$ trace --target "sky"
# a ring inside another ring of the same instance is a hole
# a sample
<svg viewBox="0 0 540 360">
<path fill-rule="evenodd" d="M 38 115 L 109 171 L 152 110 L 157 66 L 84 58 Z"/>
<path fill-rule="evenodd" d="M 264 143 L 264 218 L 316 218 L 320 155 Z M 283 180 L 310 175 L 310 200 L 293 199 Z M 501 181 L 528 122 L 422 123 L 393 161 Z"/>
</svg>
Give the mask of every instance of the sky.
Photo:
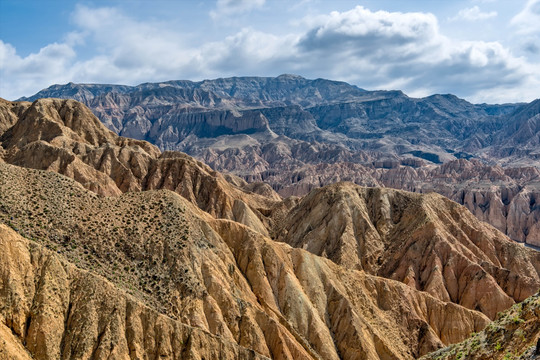
<svg viewBox="0 0 540 360">
<path fill-rule="evenodd" d="M 31 95 L 53 84 L 78 83 L 108 83 L 134 85 L 141 83 L 185 79 L 194 81 L 234 76 L 277 76 L 281 74 L 296 74 L 310 79 L 321 78 L 344 81 L 369 90 L 398 89 L 413 97 L 422 97 L 437 93 L 451 93 L 474 103 L 528 102 L 540 97 L 540 0 L 375 0 L 371 1 L 327 0 L 92 0 L 0 0 L 0 97 L 10 100 Z"/>
</svg>

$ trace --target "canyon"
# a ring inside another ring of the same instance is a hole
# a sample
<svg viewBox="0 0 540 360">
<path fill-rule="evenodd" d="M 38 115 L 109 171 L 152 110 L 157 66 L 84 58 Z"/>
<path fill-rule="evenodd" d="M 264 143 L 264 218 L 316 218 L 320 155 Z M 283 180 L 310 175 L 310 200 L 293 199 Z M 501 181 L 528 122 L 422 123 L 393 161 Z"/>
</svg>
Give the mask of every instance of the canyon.
<svg viewBox="0 0 540 360">
<path fill-rule="evenodd" d="M 83 102 L 107 127 L 120 135 L 150 142 L 163 151 L 182 151 L 209 165 L 212 169 L 239 177 L 251 184 L 265 183 L 282 196 L 303 196 L 313 189 L 340 181 L 350 181 L 363 186 L 382 186 L 422 193 L 437 192 L 467 207 L 478 219 L 488 222 L 516 241 L 540 247 L 540 151 L 540 100 L 527 103 L 494 105 L 473 104 L 449 94 L 412 99 L 400 91 L 368 91 L 346 83 L 322 79 L 309 80 L 295 75 L 282 75 L 274 78 L 239 77 L 193 82 L 184 80 L 142 84 L 137 86 L 85 84 L 54 85 L 22 101 L 49 97 L 74 99 Z"/>
<path fill-rule="evenodd" d="M 366 188 L 349 181 L 303 188 L 306 195 L 283 198 L 268 183 L 250 182 L 234 174 L 223 174 L 198 160 L 175 150 L 162 150 L 147 141 L 120 136 L 111 131 L 81 102 L 62 99 L 42 99 L 31 102 L 0 101 L 0 356 L 23 359 L 185 358 L 266 359 L 414 359 L 437 351 L 446 354 L 446 346 L 466 341 L 470 334 L 511 325 L 500 321 L 502 311 L 520 312 L 526 342 L 510 351 L 530 353 L 538 330 L 537 293 L 540 286 L 540 253 L 518 243 L 462 206 L 442 195 L 378 187 Z M 444 164 L 416 168 L 406 165 L 380 171 L 379 182 L 388 171 L 417 172 L 407 183 L 412 186 L 424 176 L 437 176 L 453 190 L 452 179 L 461 184 L 459 176 L 479 182 L 495 179 L 505 182 L 534 184 L 536 173 L 533 165 L 525 171 L 456 158 Z M 528 188 L 500 193 L 503 206 L 511 205 L 517 196 L 535 211 Z M 364 90 L 352 89 L 350 97 Z M 492 358 L 505 356 L 503 350 Z M 503 318 L 514 319 L 514 313 Z"/>
</svg>

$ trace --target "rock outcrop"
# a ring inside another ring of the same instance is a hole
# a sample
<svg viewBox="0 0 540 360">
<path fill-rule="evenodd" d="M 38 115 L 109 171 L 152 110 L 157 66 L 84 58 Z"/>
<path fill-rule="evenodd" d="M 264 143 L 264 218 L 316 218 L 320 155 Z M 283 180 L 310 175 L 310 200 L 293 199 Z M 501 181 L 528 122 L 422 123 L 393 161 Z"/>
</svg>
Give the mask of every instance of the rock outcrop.
<svg viewBox="0 0 540 360">
<path fill-rule="evenodd" d="M 514 240 L 536 246 L 540 245 L 539 238 L 540 208 L 537 203 L 540 196 L 540 169 L 533 167 L 509 168 L 486 165 L 477 160 L 459 159 L 436 166 L 412 166 L 389 162 L 386 167 L 372 166 L 365 166 L 353 163 L 340 163 L 305 166 L 292 172 L 265 173 L 264 180 L 273 185 L 276 190 L 284 196 L 303 196 L 313 189 L 339 181 L 349 181 L 364 186 L 381 186 L 421 193 L 437 192 L 466 207 L 479 219 L 489 223 Z"/>
</svg>

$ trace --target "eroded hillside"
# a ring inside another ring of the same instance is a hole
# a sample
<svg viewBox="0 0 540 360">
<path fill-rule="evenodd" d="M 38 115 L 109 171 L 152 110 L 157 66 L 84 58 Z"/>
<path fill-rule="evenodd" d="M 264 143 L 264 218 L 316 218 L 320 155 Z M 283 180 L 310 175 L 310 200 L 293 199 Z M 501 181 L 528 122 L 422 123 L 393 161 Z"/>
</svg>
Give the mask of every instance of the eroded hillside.
<svg viewBox="0 0 540 360">
<path fill-rule="evenodd" d="M 50 326 L 48 321 L 40 320 L 42 312 L 54 311 L 60 316 L 58 324 L 65 322 L 71 298 L 80 297 L 68 280 L 56 279 L 59 273 L 47 274 L 49 262 L 68 261 L 87 271 L 104 276 L 113 284 L 156 311 L 189 326 L 198 328 L 266 356 L 277 358 L 351 358 L 355 354 L 364 354 L 369 358 L 392 355 L 401 358 L 412 358 L 436 349 L 444 344 L 459 341 L 472 331 L 478 331 L 490 321 L 485 315 L 435 298 L 398 282 L 344 268 L 330 261 L 273 241 L 239 223 L 216 219 L 203 212 L 175 193 L 166 190 L 131 193 L 111 198 L 98 197 L 67 178 L 53 173 L 26 169 L 3 164 L 1 174 L 2 214 L 5 222 L 32 241 L 22 240 L 4 227 L 5 238 L 15 238 L 37 254 L 25 258 L 42 259 L 43 263 L 27 264 L 39 278 L 33 278 L 25 269 L 18 273 L 11 263 L 20 264 L 19 256 L 8 249 L 2 252 L 8 257 L 3 263 L 4 299 L 17 301 L 5 309 L 5 324 L 28 344 L 32 341 L 24 326 Z M 56 298 L 35 296 L 41 287 L 56 287 Z M 90 326 L 94 318 L 80 315 L 72 326 Z M 36 344 L 28 349 L 37 357 L 38 349 L 47 350 Z M 73 347 L 80 348 L 78 341 L 92 341 L 83 337 L 73 340 Z M 65 336 L 60 328 L 56 342 Z M 5 241 L 4 246 L 14 246 L 11 241 Z M 24 186 L 19 183 L 21 179 L 28 179 Z"/>
<path fill-rule="evenodd" d="M 339 183 L 314 190 L 304 197 L 290 213 L 280 232 L 279 240 L 328 258 L 339 264 L 403 282 L 416 289 L 426 291 L 435 297 L 481 311 L 492 319 L 499 312 L 533 294 L 540 286 L 540 253 L 508 242 L 508 238 L 492 227 L 479 221 L 463 207 L 437 194 L 422 195 L 384 188 L 364 188 L 348 183 Z"/>
<path fill-rule="evenodd" d="M 250 182 L 263 180 L 283 196 L 304 196 L 311 189 L 341 181 L 351 181 L 363 186 L 384 186 L 418 192 L 435 191 L 465 206 L 482 221 L 487 221 L 514 240 L 540 247 L 540 208 L 537 204 L 540 197 L 539 147 L 540 99 L 527 104 L 504 104 L 500 105 L 472 104 L 451 94 L 412 98 L 399 91 L 367 91 L 343 82 L 321 79 L 311 80 L 292 75 L 283 75 L 275 78 L 239 77 L 194 82 L 188 81 L 172 81 L 134 86 L 83 84 L 54 85 L 29 98 L 33 100 L 45 97 L 69 98 L 85 102 L 107 127 L 121 135 L 149 141 L 163 150 L 183 151 L 203 161 L 214 169 L 235 174 Z M 448 174 L 449 169 L 460 174 Z"/>
<path fill-rule="evenodd" d="M 533 296 L 505 311 L 498 314 L 497 320 L 491 323 L 481 332 L 471 334 L 470 338 L 461 343 L 450 346 L 425 356 L 422 360 L 472 359 L 506 359 L 521 360 L 536 359 L 540 357 L 540 345 L 538 341 L 540 333 L 540 294 L 538 293 Z"/>
<path fill-rule="evenodd" d="M 243 189 L 230 183 L 220 174 L 199 161 L 179 152 L 161 152 L 148 142 L 120 137 L 104 127 L 83 104 L 70 100 L 44 99 L 32 103 L 22 103 L 0 102 L 2 109 L 0 121 L 5 129 L 0 139 L 3 150 L 3 160 L 8 163 L 24 167 L 52 171 L 71 177 L 88 189 L 102 195 L 116 196 L 125 192 L 158 189 L 168 189 L 176 192 L 214 216 L 239 221 L 266 234 L 265 226 L 271 220 L 262 213 L 269 213 L 282 199 L 268 187 L 263 185 L 249 190 L 261 192 L 264 196 Z"/>
<path fill-rule="evenodd" d="M 160 151 L 146 142 L 119 137 L 105 128 L 83 105 L 73 101 L 46 99 L 32 103 L 2 103 L 2 159 L 0 166 L 0 234 L 0 332 L 4 355 L 40 359 L 75 358 L 140 358 L 144 356 L 168 358 L 385 359 L 413 359 L 465 339 L 470 333 L 481 331 L 497 313 L 534 294 L 540 286 L 540 254 L 515 243 L 495 229 L 479 221 L 463 207 L 435 194 L 423 195 L 388 189 L 368 189 L 344 182 L 318 189 L 301 198 L 282 199 L 265 184 L 249 184 L 232 176 L 224 176 L 184 154 Z"/>
</svg>

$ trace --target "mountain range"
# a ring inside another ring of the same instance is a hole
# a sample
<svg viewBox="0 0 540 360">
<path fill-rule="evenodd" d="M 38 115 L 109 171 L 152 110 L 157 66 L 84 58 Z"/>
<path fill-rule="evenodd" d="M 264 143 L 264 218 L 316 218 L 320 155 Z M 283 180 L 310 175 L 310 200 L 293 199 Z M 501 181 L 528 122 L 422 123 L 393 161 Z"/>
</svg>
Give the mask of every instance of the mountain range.
<svg viewBox="0 0 540 360">
<path fill-rule="evenodd" d="M 364 156 L 380 158 L 397 156 L 439 163 L 458 158 L 479 158 L 492 163 L 506 164 L 528 160 L 536 164 L 540 157 L 538 140 L 540 99 L 528 104 L 475 105 L 451 95 L 435 95 L 419 99 L 408 97 L 400 91 L 367 91 L 346 83 L 321 79 L 311 80 L 292 75 L 284 75 L 274 78 L 241 77 L 200 81 L 175 81 L 142 84 L 137 86 L 68 84 L 52 86 L 29 98 L 19 99 L 29 101 L 47 97 L 76 99 L 88 105 L 106 126 L 120 135 L 149 141 L 164 149 L 197 154 L 203 149 L 242 148 L 248 143 L 261 147 L 280 144 L 291 139 L 303 142 L 328 144 L 331 148 L 355 152 L 367 152 Z"/>
<path fill-rule="evenodd" d="M 538 325 L 538 290 L 540 286 L 540 253 L 515 242 L 497 229 L 481 221 L 461 205 L 437 193 L 422 194 L 381 187 L 366 188 L 346 181 L 312 189 L 304 196 L 283 198 L 267 184 L 251 182 L 230 174 L 225 175 L 181 152 L 160 149 L 146 141 L 119 136 L 107 128 L 86 106 L 74 100 L 42 99 L 31 102 L 0 102 L 0 356 L 15 359 L 67 359 L 144 358 L 185 359 L 379 359 L 450 358 L 458 351 L 472 351 L 475 334 L 480 341 L 476 355 L 492 346 L 499 348 L 489 353 L 492 359 L 503 359 L 507 349 L 517 356 L 535 353 Z"/>
<path fill-rule="evenodd" d="M 200 81 L 172 81 L 134 86 L 89 84 L 54 85 L 24 100 L 33 101 L 40 98 L 70 98 L 83 102 L 110 129 L 120 135 L 150 142 L 162 150 L 182 151 L 210 165 L 213 169 L 235 175 L 250 183 L 261 182 L 267 183 L 282 196 L 303 196 L 313 189 L 339 181 L 351 181 L 362 186 L 383 186 L 423 193 L 435 191 L 465 206 L 480 219 L 488 222 L 515 240 L 540 247 L 540 99 L 529 103 L 494 105 L 470 103 L 453 95 L 435 95 L 424 98 L 412 98 L 399 91 L 368 91 L 346 83 L 322 79 L 310 80 L 294 75 L 282 75 L 275 78 L 239 77 Z"/>
</svg>

